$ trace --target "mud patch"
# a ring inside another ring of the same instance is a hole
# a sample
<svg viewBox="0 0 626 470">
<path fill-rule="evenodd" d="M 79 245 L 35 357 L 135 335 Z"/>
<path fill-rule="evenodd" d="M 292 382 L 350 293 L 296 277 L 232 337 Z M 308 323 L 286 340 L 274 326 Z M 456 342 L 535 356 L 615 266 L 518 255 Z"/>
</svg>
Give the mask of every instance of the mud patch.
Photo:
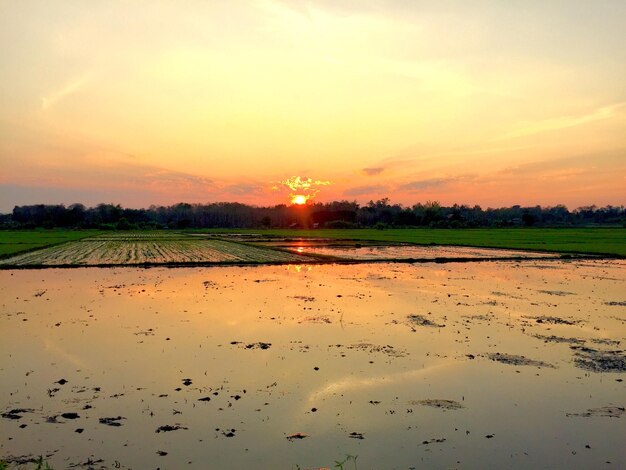
<svg viewBox="0 0 626 470">
<path fill-rule="evenodd" d="M 491 314 L 477 314 L 475 315 L 462 315 L 462 318 L 470 320 L 485 321 L 490 321 L 495 318 L 495 316 Z"/>
<path fill-rule="evenodd" d="M 260 349 L 265 350 L 270 348 L 271 347 L 271 343 L 259 342 L 255 343 L 252 343 L 245 345 L 246 350 L 247 349 Z"/>
<path fill-rule="evenodd" d="M 412 314 L 407 316 L 407 322 L 412 328 L 416 326 L 421 327 L 436 327 L 438 328 L 445 327 L 445 324 L 438 324 L 423 315 Z"/>
<path fill-rule="evenodd" d="M 620 345 L 621 341 L 619 340 L 615 340 L 603 338 L 596 338 L 590 340 L 592 343 L 601 345 L 618 346 Z"/>
<path fill-rule="evenodd" d="M 3 457 L 2 462 L 11 465 L 15 465 L 19 467 L 29 464 L 39 465 L 35 468 L 44 468 L 40 466 L 43 459 L 44 458 L 48 459 L 54 456 L 54 453 L 49 453 L 43 456 L 38 456 L 37 458 L 32 455 L 12 456 L 13 455 Z"/>
<path fill-rule="evenodd" d="M 537 317 L 523 317 L 528 318 L 534 319 L 537 323 L 544 324 L 572 325 L 579 323 L 579 321 L 569 320 L 554 316 L 541 316 Z"/>
<path fill-rule="evenodd" d="M 234 345 L 241 347 L 245 349 L 259 349 L 266 350 L 270 348 L 272 344 L 272 343 L 261 342 L 251 343 L 245 344 L 240 341 L 231 341 L 230 344 L 236 346 Z"/>
<path fill-rule="evenodd" d="M 31 409 L 12 409 L 12 410 L 5 412 L 1 414 L 2 417 L 7 419 L 18 420 L 22 418 L 21 414 L 32 412 L 35 410 Z"/>
<path fill-rule="evenodd" d="M 609 406 L 605 406 L 605 407 L 590 409 L 584 412 L 578 413 L 566 413 L 566 416 L 571 417 L 612 417 L 619 418 L 625 414 L 626 414 L 626 407 Z"/>
<path fill-rule="evenodd" d="M 173 424 L 175 425 L 166 425 L 158 427 L 155 432 L 158 433 L 165 432 L 169 432 L 177 430 L 185 430 L 189 429 L 185 427 L 178 424 Z"/>
<path fill-rule="evenodd" d="M 410 401 L 409 403 L 410 405 L 419 406 L 425 406 L 442 409 L 443 410 L 457 410 L 465 408 L 462 404 L 453 400 L 441 399 L 424 399 L 426 400 Z"/>
<path fill-rule="evenodd" d="M 110 426 L 117 427 L 122 426 L 121 420 L 126 419 L 126 418 L 119 416 L 117 417 L 108 417 L 100 418 L 99 421 L 102 425 L 103 424 Z"/>
<path fill-rule="evenodd" d="M 431 439 L 422 441 L 422 445 L 427 445 L 435 443 L 442 443 L 446 441 L 446 438 L 433 438 Z"/>
<path fill-rule="evenodd" d="M 626 372 L 626 356 L 622 350 L 604 351 L 582 346 L 570 346 L 574 351 L 574 361 L 577 367 L 594 372 Z"/>
<path fill-rule="evenodd" d="M 551 342 L 554 343 L 584 344 L 585 340 L 578 338 L 570 338 L 555 336 L 553 335 L 549 336 L 537 334 L 534 334 L 533 337 L 541 340 L 547 343 Z"/>
<path fill-rule="evenodd" d="M 352 350 L 363 351 L 371 354 L 376 353 L 381 353 L 386 355 L 390 357 L 404 357 L 409 354 L 404 350 L 395 348 L 390 345 L 376 345 L 368 343 L 358 343 L 351 345 L 329 345 L 329 347 L 344 348 L 348 350 Z"/>
<path fill-rule="evenodd" d="M 490 353 L 486 356 L 493 361 L 499 362 L 505 364 L 519 366 L 530 366 L 551 368 L 555 368 L 555 366 L 546 362 L 537 360 L 530 359 L 524 356 L 518 355 L 514 355 L 503 353 Z"/>
<path fill-rule="evenodd" d="M 328 324 L 332 323 L 332 322 L 328 316 L 321 315 L 319 316 L 308 316 L 303 318 L 298 321 L 298 323 L 315 323 Z"/>
<path fill-rule="evenodd" d="M 556 290 L 538 290 L 539 293 L 542 293 L 555 296 L 561 296 L 576 295 L 575 293 L 571 292 Z"/>
</svg>

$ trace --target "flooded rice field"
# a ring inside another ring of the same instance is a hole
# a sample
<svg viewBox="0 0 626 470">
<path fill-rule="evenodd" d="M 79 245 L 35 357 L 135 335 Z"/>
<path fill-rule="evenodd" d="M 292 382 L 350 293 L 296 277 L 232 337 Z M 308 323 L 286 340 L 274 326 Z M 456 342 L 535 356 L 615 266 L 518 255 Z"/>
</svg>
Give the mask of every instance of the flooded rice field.
<svg viewBox="0 0 626 470">
<path fill-rule="evenodd" d="M 535 258 L 557 258 L 561 255 L 553 253 L 532 252 L 528 251 L 465 247 L 405 245 L 367 246 L 317 246 L 306 243 L 301 246 L 291 244 L 288 249 L 304 255 L 320 255 L 347 260 L 423 260 L 428 261 L 437 260 L 486 259 Z"/>
<path fill-rule="evenodd" d="M 595 258 L 591 255 L 565 254 L 502 249 L 400 244 L 395 245 L 356 241 L 290 237 L 269 237 L 260 235 L 171 233 L 153 232 L 127 234 L 122 232 L 96 236 L 22 253 L 0 260 L 0 269 L 69 267 L 158 266 L 164 265 L 177 266 L 247 265 L 270 264 L 319 264 L 331 262 L 393 261 L 400 262 L 433 261 L 444 262 L 468 260 L 502 260 Z"/>
<path fill-rule="evenodd" d="M 279 469 L 333 467 L 336 461 L 355 455 L 358 469 L 481 468 L 626 468 L 626 402 L 626 262 L 617 260 L 584 260 L 562 261 L 536 259 L 520 262 L 318 265 L 188 268 L 98 268 L 0 271 L 1 390 L 0 459 L 20 463 L 43 454 L 54 468 L 180 468 Z"/>
</svg>

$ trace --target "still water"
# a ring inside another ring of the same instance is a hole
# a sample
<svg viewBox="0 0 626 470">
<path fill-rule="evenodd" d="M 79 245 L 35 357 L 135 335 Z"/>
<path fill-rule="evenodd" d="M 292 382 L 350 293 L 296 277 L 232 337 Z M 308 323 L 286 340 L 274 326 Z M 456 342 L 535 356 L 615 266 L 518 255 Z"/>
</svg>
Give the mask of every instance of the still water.
<svg viewBox="0 0 626 470">
<path fill-rule="evenodd" d="M 0 271 L 0 398 L 0 459 L 45 455 L 55 468 L 161 468 L 278 469 L 331 467 L 347 455 L 357 456 L 357 469 L 464 468 L 626 468 L 626 374 L 623 369 L 626 338 L 626 263 L 622 261 L 534 261 L 433 264 L 384 264 L 192 268 L 31 270 Z"/>
</svg>

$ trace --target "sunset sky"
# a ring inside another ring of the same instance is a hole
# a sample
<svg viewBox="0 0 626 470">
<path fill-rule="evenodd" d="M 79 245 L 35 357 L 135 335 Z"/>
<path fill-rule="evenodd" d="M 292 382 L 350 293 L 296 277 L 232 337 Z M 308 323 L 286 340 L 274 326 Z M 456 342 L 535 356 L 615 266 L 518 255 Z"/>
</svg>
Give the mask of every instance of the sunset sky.
<svg viewBox="0 0 626 470">
<path fill-rule="evenodd" d="M 119 203 L 128 208 L 185 202 L 237 201 L 257 205 L 288 203 L 292 194 L 301 192 L 316 201 L 355 200 L 361 203 L 386 197 L 405 206 L 428 200 L 493 207 L 513 205 L 624 205 L 626 201 L 626 2 L 622 0 L 477 1 L 363 0 L 102 1 L 0 0 L 0 211 L 9 211 L 16 205 L 39 203 Z M 295 180 L 307 187 L 291 188 Z"/>
</svg>

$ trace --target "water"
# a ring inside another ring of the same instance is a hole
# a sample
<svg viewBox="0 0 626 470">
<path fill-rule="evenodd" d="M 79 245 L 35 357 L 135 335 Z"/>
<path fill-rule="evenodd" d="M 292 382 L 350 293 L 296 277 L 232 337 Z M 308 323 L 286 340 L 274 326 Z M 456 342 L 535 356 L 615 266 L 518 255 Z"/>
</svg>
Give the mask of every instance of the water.
<svg viewBox="0 0 626 470">
<path fill-rule="evenodd" d="M 190 268 L 34 270 L 0 271 L 2 413 L 21 408 L 20 419 L 0 418 L 0 458 L 44 455 L 56 469 L 90 461 L 93 468 L 304 468 L 331 467 L 348 454 L 357 456 L 358 468 L 625 468 L 626 416 L 602 416 L 626 406 L 625 372 L 594 372 L 577 366 L 574 345 L 602 351 L 622 351 L 626 340 L 625 261 L 557 261 L 535 260 L 522 262 L 394 264 Z M 497 352 L 547 363 L 542 367 L 508 364 L 489 359 Z M 102 424 L 100 418 L 119 418 L 120 427 Z M 156 432 L 162 426 L 181 426 L 176 431 Z M 62 413 L 78 413 L 76 420 L 62 417 Z M 433 326 L 422 326 L 416 318 L 428 320 Z M 304 439 L 286 439 L 300 432 Z"/>
</svg>

